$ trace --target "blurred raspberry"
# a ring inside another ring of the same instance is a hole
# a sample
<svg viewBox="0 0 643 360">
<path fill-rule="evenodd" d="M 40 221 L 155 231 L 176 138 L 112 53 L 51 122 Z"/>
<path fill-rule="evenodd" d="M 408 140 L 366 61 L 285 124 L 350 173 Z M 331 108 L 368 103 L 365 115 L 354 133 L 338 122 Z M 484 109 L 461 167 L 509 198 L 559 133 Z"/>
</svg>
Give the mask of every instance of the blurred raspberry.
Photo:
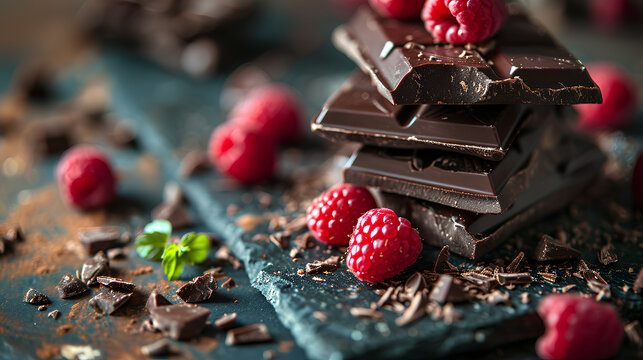
<svg viewBox="0 0 643 360">
<path fill-rule="evenodd" d="M 423 6 L 426 0 L 369 0 L 371 7 L 382 16 L 393 18 L 402 19 L 420 18 Z"/>
<path fill-rule="evenodd" d="M 625 23 L 634 22 L 637 18 L 638 11 L 631 0 L 591 0 L 590 8 L 593 19 L 602 27 L 606 29 L 616 29 L 623 26 Z"/>
</svg>

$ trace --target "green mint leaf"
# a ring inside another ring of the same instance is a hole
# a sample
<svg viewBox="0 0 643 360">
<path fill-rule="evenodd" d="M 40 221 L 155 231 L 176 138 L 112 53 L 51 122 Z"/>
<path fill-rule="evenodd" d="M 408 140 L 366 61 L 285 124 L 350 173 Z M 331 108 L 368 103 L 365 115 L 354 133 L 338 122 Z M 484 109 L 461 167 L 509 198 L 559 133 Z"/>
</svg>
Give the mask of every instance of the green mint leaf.
<svg viewBox="0 0 643 360">
<path fill-rule="evenodd" d="M 162 256 L 167 240 L 167 235 L 163 233 L 157 232 L 150 233 L 146 233 L 142 234 L 137 237 L 135 242 L 136 250 L 139 256 L 146 259 L 151 260 L 157 261 L 161 260 Z"/>
<path fill-rule="evenodd" d="M 154 220 L 146 225 L 144 228 L 144 233 L 154 233 L 156 232 L 165 234 L 168 238 L 171 235 L 172 231 L 172 227 L 170 222 L 166 220 Z"/>
<path fill-rule="evenodd" d="M 180 244 L 184 249 L 180 256 L 186 263 L 191 265 L 203 262 L 206 258 L 208 254 L 210 246 L 210 240 L 207 235 L 203 234 L 197 235 L 193 233 L 185 235 L 182 239 Z"/>
<path fill-rule="evenodd" d="M 162 265 L 164 273 L 166 274 L 169 280 L 176 280 L 183 271 L 183 261 L 179 255 L 180 251 L 179 246 L 175 244 L 172 244 L 167 247 L 163 253 L 162 258 Z"/>
</svg>

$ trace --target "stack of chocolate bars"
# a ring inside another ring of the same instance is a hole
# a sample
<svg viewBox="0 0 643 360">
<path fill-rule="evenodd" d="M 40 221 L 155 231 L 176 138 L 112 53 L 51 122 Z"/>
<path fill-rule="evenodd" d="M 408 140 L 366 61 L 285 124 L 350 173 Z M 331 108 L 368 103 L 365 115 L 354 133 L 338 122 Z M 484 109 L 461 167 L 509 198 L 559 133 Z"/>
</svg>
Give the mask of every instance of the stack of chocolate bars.
<svg viewBox="0 0 643 360">
<path fill-rule="evenodd" d="M 333 35 L 336 46 L 358 64 L 360 69 L 330 98 L 319 115 L 312 122 L 312 132 L 334 141 L 352 141 L 364 144 L 353 155 L 344 168 L 343 181 L 379 189 L 383 206 L 393 209 L 417 227 L 424 241 L 435 246 L 449 245 L 452 252 L 476 260 L 506 239 L 517 230 L 566 206 L 598 173 L 604 159 L 597 147 L 572 130 L 570 118 L 574 113 L 563 105 L 601 102 L 601 93 L 582 64 L 541 26 L 528 17 L 521 8 L 510 5 L 508 18 L 496 35 L 482 43 L 457 46 L 437 42 L 420 22 L 404 21 L 381 17 L 368 7 L 361 8 L 349 23 L 337 29 Z"/>
</svg>

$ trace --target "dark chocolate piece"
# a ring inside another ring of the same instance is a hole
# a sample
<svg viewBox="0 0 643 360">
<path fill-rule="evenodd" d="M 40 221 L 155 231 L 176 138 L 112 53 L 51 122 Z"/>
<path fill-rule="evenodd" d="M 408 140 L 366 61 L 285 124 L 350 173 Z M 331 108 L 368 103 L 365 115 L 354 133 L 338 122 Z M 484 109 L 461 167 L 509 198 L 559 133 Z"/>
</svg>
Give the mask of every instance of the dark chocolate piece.
<svg viewBox="0 0 643 360">
<path fill-rule="evenodd" d="M 4 236 L 4 240 L 5 239 L 12 242 L 20 242 L 24 240 L 25 236 L 21 228 L 22 227 L 17 226 L 9 229 Z"/>
<path fill-rule="evenodd" d="M 244 344 L 256 343 L 263 342 L 271 341 L 272 338 L 265 324 L 255 324 L 228 330 L 226 337 L 225 343 L 229 346 Z"/>
<path fill-rule="evenodd" d="M 498 283 L 496 279 L 482 274 L 476 273 L 468 273 L 460 275 L 467 281 L 486 292 L 488 292 L 495 288 Z"/>
<path fill-rule="evenodd" d="M 37 307 L 38 311 L 43 311 L 47 310 L 47 306 L 45 305 L 41 305 Z"/>
<path fill-rule="evenodd" d="M 47 316 L 52 319 L 57 320 L 60 315 L 60 311 L 58 310 L 54 310 L 49 313 L 48 314 Z"/>
<path fill-rule="evenodd" d="M 299 235 L 295 238 L 295 244 L 299 249 L 304 250 L 312 248 L 315 246 L 314 236 L 310 232 L 306 232 L 306 233 Z"/>
<path fill-rule="evenodd" d="M 156 308 L 150 309 L 150 313 L 155 327 L 159 329 L 165 334 L 176 340 L 187 339 L 199 335 L 205 327 L 207 318 L 210 314 L 210 310 L 196 305 L 188 304 L 178 304 L 176 305 L 161 306 Z"/>
<path fill-rule="evenodd" d="M 634 344 L 639 350 L 643 350 L 643 328 L 639 320 L 635 320 L 624 327 L 625 333 L 632 344 Z"/>
<path fill-rule="evenodd" d="M 595 271 L 591 270 L 586 270 L 581 273 L 587 284 L 590 289 L 591 290 L 596 293 L 607 292 L 607 294 L 610 290 L 609 286 L 605 280 Z"/>
<path fill-rule="evenodd" d="M 439 273 L 457 273 L 458 269 L 448 261 L 450 255 L 449 246 L 445 244 L 442 248 L 438 255 L 434 268 L 434 272 Z"/>
<path fill-rule="evenodd" d="M 507 267 L 506 269 L 507 273 L 516 273 L 523 269 L 526 266 L 527 262 L 525 259 L 525 253 L 521 251 Z"/>
<path fill-rule="evenodd" d="M 639 272 L 634 283 L 634 285 L 633 287 L 635 292 L 641 292 L 643 289 L 643 267 Z"/>
<path fill-rule="evenodd" d="M 179 175 L 183 178 L 188 178 L 198 172 L 206 170 L 210 168 L 210 161 L 206 153 L 202 151 L 198 150 L 194 150 L 189 152 L 185 155 L 181 161 L 179 169 Z"/>
<path fill-rule="evenodd" d="M 289 241 L 290 235 L 285 232 L 279 232 L 272 234 L 269 236 L 269 240 L 278 247 L 283 250 L 287 249 L 289 245 Z"/>
<path fill-rule="evenodd" d="M 544 234 L 536 246 L 533 257 L 536 261 L 547 262 L 557 261 L 574 260 L 580 258 L 581 253 L 577 250 L 565 245 L 548 235 Z"/>
<path fill-rule="evenodd" d="M 235 282 L 232 278 L 228 278 L 225 282 L 221 284 L 221 287 L 224 288 L 231 288 L 236 287 L 236 283 Z"/>
<path fill-rule="evenodd" d="M 429 299 L 443 305 L 448 302 L 456 303 L 460 302 L 464 302 L 468 300 L 469 296 L 464 290 L 459 280 L 450 275 L 441 275 L 439 280 L 435 285 L 430 294 Z"/>
<path fill-rule="evenodd" d="M 111 260 L 121 259 L 126 257 L 126 253 L 124 249 L 122 248 L 115 248 L 107 250 L 107 258 Z"/>
<path fill-rule="evenodd" d="M 329 263 L 316 260 L 311 263 L 307 263 L 305 269 L 307 274 L 316 274 L 335 271 L 337 269 L 337 265 Z"/>
<path fill-rule="evenodd" d="M 598 253 L 598 259 L 600 263 L 604 265 L 608 265 L 614 263 L 618 261 L 618 257 L 617 256 L 612 250 L 612 246 L 610 245 L 604 245 Z"/>
<path fill-rule="evenodd" d="M 110 270 L 109 265 L 109 261 L 104 252 L 99 250 L 94 257 L 89 259 L 84 262 L 81 272 L 81 279 L 85 284 L 90 285 L 96 283 L 96 277 L 102 275 L 108 275 Z"/>
<path fill-rule="evenodd" d="M 396 319 L 396 325 L 401 326 L 406 326 L 420 319 L 425 316 L 426 312 L 427 297 L 425 292 L 417 292 L 413 297 L 409 305 L 402 314 L 401 316 Z"/>
<path fill-rule="evenodd" d="M 496 273 L 495 276 L 497 281 L 499 285 L 515 285 L 530 284 L 532 281 L 532 276 L 528 273 Z"/>
<path fill-rule="evenodd" d="M 82 294 L 88 290 L 87 285 L 75 276 L 68 272 L 63 276 L 61 280 L 57 286 L 57 291 L 60 298 L 68 298 Z"/>
<path fill-rule="evenodd" d="M 140 348 L 142 354 L 146 356 L 153 357 L 159 357 L 166 356 L 172 354 L 172 346 L 169 340 L 165 339 L 160 339 L 152 343 L 145 345 Z"/>
<path fill-rule="evenodd" d="M 423 275 L 418 272 L 414 272 L 406 281 L 404 287 L 404 292 L 408 298 L 413 298 L 417 292 L 421 291 L 427 288 L 427 284 L 425 279 Z"/>
<path fill-rule="evenodd" d="M 130 299 L 133 294 L 132 292 L 125 292 L 117 290 L 111 289 L 107 291 L 99 294 L 89 300 L 88 304 L 94 308 L 98 313 L 111 314 L 114 312 Z"/>
<path fill-rule="evenodd" d="M 433 105 L 392 105 L 377 92 L 366 75 L 360 72 L 354 74 L 327 102 L 319 115 L 311 123 L 311 128 L 314 133 L 334 141 L 354 141 L 373 146 L 399 148 L 422 148 L 452 151 L 494 160 L 500 160 L 504 157 L 518 130 L 531 117 L 536 116 L 532 108 L 518 105 L 463 106 Z"/>
<path fill-rule="evenodd" d="M 23 301 L 24 302 L 32 304 L 37 305 L 49 304 L 51 302 L 50 301 L 46 295 L 32 288 L 27 291 L 24 298 Z"/>
<path fill-rule="evenodd" d="M 211 297 L 218 286 L 211 273 L 207 273 L 204 275 L 193 279 L 192 281 L 185 284 L 177 290 L 176 294 L 184 301 L 188 303 L 193 303 L 205 301 L 211 298 Z"/>
<path fill-rule="evenodd" d="M 156 308 L 160 306 L 164 306 L 171 305 L 171 304 L 163 295 L 159 294 L 157 290 L 153 290 L 150 294 L 146 303 L 146 309 L 149 311 L 154 308 Z"/>
<path fill-rule="evenodd" d="M 370 76 L 380 93 L 393 104 L 509 104 L 522 103 L 566 105 L 580 103 L 601 103 L 601 93 L 581 62 L 549 35 L 546 29 L 529 18 L 519 9 L 512 6 L 509 17 L 495 36 L 483 43 L 471 46 L 456 46 L 437 42 L 420 21 L 405 21 L 386 18 L 378 15 L 368 7 L 362 7 L 348 24 L 337 29 L 332 37 L 336 46 L 358 64 L 361 69 Z"/>
<path fill-rule="evenodd" d="M 112 289 L 124 292 L 133 292 L 136 286 L 135 284 L 117 278 L 102 276 L 98 276 L 96 279 L 97 282 Z"/>
<path fill-rule="evenodd" d="M 153 219 L 158 220 L 160 219 L 169 221 L 174 229 L 183 228 L 189 226 L 192 222 L 192 217 L 182 202 L 164 202 L 153 209 L 151 215 Z"/>
<path fill-rule="evenodd" d="M 60 126 L 38 122 L 30 125 L 26 130 L 25 135 L 30 148 L 34 155 L 38 157 L 60 154 L 69 148 L 70 148 L 73 142 L 70 138 L 70 129 L 66 129 L 59 125 Z"/>
<path fill-rule="evenodd" d="M 214 323 L 217 328 L 223 329 L 231 327 L 236 321 L 237 315 L 237 313 L 233 313 L 229 314 L 225 314 L 220 317 L 220 318 L 216 319 Z"/>
<path fill-rule="evenodd" d="M 119 245 L 121 241 L 121 228 L 114 226 L 105 226 L 103 227 L 94 227 L 81 229 L 78 233 L 78 238 L 88 254 L 92 255 L 99 251 L 104 251 Z"/>
<path fill-rule="evenodd" d="M 13 242 L 10 241 L 3 237 L 0 237 L 0 255 L 7 253 L 13 246 Z"/>
</svg>

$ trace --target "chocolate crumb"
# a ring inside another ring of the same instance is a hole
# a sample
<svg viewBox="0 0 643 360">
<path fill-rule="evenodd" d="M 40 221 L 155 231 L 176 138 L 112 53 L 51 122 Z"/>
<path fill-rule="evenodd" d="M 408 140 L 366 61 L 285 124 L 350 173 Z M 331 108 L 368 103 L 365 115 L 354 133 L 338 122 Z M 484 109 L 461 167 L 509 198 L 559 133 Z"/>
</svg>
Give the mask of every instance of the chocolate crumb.
<svg viewBox="0 0 643 360">
<path fill-rule="evenodd" d="M 140 348 L 142 354 L 146 356 L 153 357 L 159 357 L 169 355 L 172 353 L 172 347 L 170 342 L 166 339 L 161 339 L 152 343 L 145 345 Z"/>
<path fill-rule="evenodd" d="M 601 291 L 605 292 L 609 292 L 609 286 L 605 280 L 595 271 L 591 270 L 586 270 L 582 272 L 582 275 L 585 280 L 587 285 L 592 291 L 596 293 L 600 293 Z"/>
<path fill-rule="evenodd" d="M 54 310 L 47 314 L 48 317 L 53 319 L 56 320 L 58 319 L 60 315 L 60 311 L 58 310 Z"/>
<path fill-rule="evenodd" d="M 89 259 L 84 262 L 81 273 L 81 279 L 86 285 L 91 285 L 96 283 L 96 278 L 101 275 L 105 275 L 109 274 L 109 261 L 104 252 L 99 250 L 94 257 Z"/>
<path fill-rule="evenodd" d="M 269 240 L 276 245 L 281 249 L 284 250 L 288 247 L 290 235 L 287 234 L 289 233 L 283 232 L 280 232 L 269 235 Z"/>
<path fill-rule="evenodd" d="M 263 324 L 255 324 L 228 330 L 226 335 L 226 339 L 225 341 L 226 345 L 231 346 L 243 344 L 255 343 L 271 341 L 272 338 L 268 331 L 267 327 Z"/>
<path fill-rule="evenodd" d="M 27 291 L 27 292 L 24 297 L 23 302 L 30 303 L 30 304 L 39 305 L 48 304 L 51 302 L 50 301 L 46 295 L 32 288 Z"/>
<path fill-rule="evenodd" d="M 532 279 L 531 275 L 528 273 L 496 273 L 496 279 L 500 285 L 518 285 L 527 284 L 531 283 Z"/>
<path fill-rule="evenodd" d="M 416 321 L 421 318 L 425 316 L 425 306 L 427 302 L 425 292 L 417 292 L 413 297 L 410 304 L 406 309 L 401 316 L 396 319 L 396 325 L 401 327 L 406 326 Z"/>
<path fill-rule="evenodd" d="M 612 246 L 610 245 L 604 245 L 598 253 L 598 258 L 599 262 L 606 266 L 610 264 L 614 263 L 618 261 L 618 257 L 617 256 L 612 250 Z"/>
<path fill-rule="evenodd" d="M 381 311 L 379 311 L 369 308 L 356 307 L 352 307 L 349 311 L 352 316 L 356 317 L 360 317 L 369 318 L 377 321 L 383 319 L 384 315 Z"/>
<path fill-rule="evenodd" d="M 236 283 L 235 282 L 232 278 L 228 278 L 228 280 L 227 280 L 223 283 L 221 285 L 222 288 L 231 288 L 236 287 Z"/>
<path fill-rule="evenodd" d="M 563 244 L 550 236 L 545 234 L 543 235 L 538 243 L 534 252 L 534 258 L 536 261 L 545 262 L 572 260 L 578 259 L 581 255 L 579 251 Z"/>
<path fill-rule="evenodd" d="M 224 329 L 231 327 L 236 321 L 237 315 L 237 313 L 232 313 L 230 314 L 225 314 L 219 318 L 215 320 L 214 324 L 217 328 Z"/>
<path fill-rule="evenodd" d="M 450 325 L 462 319 L 462 314 L 458 311 L 455 308 L 450 302 L 443 307 L 442 312 L 442 317 L 445 324 Z"/>
<path fill-rule="evenodd" d="M 291 258 L 295 258 L 299 256 L 300 256 L 299 250 L 295 247 L 294 247 L 290 250 L 289 255 Z"/>
<path fill-rule="evenodd" d="M 300 235 L 295 238 L 295 244 L 299 249 L 304 250 L 312 248 L 315 246 L 314 236 L 309 232 L 307 232 L 301 235 Z"/>
<path fill-rule="evenodd" d="M 306 264 L 306 273 L 311 274 L 316 274 L 329 272 L 334 271 L 338 268 L 337 265 L 316 260 L 315 262 L 309 263 Z"/>
<path fill-rule="evenodd" d="M 429 299 L 443 305 L 448 302 L 463 302 L 468 300 L 468 294 L 464 290 L 459 280 L 455 279 L 452 275 L 440 275 L 440 278 L 432 290 L 429 296 Z"/>
<path fill-rule="evenodd" d="M 480 274 L 472 272 L 473 273 L 467 273 L 462 275 L 463 279 L 471 283 L 483 291 L 487 292 L 494 288 L 498 284 L 495 278 Z"/>
<path fill-rule="evenodd" d="M 530 301 L 530 297 L 529 293 L 525 292 L 524 292 L 520 294 L 520 297 L 521 303 L 526 304 L 528 304 Z"/>
<path fill-rule="evenodd" d="M 126 258 L 126 253 L 123 248 L 112 248 L 114 249 L 109 249 L 107 252 L 107 258 L 111 260 Z"/>
<path fill-rule="evenodd" d="M 324 259 L 324 263 L 333 265 L 338 266 L 339 264 L 340 257 L 336 255 L 335 256 L 331 256 L 325 260 Z"/>
<path fill-rule="evenodd" d="M 60 336 L 64 335 L 74 330 L 74 329 L 73 325 L 69 324 L 64 324 L 66 325 L 62 325 L 56 328 L 56 334 Z"/>
<path fill-rule="evenodd" d="M 321 311 L 316 311 L 313 313 L 313 317 L 322 322 L 326 322 L 328 321 L 328 317 L 327 314 Z"/>
<path fill-rule="evenodd" d="M 267 360 L 275 359 L 277 356 L 277 352 L 273 350 L 265 350 L 263 353 L 263 358 Z"/>
<path fill-rule="evenodd" d="M 242 265 L 240 260 L 233 256 L 228 247 L 224 245 L 221 245 L 219 249 L 215 254 L 215 259 L 220 260 L 226 261 L 232 265 L 235 270 L 239 269 L 243 266 Z"/>
<path fill-rule="evenodd" d="M 43 311 L 47 310 L 47 305 L 41 305 L 38 307 L 38 311 Z"/>
</svg>

